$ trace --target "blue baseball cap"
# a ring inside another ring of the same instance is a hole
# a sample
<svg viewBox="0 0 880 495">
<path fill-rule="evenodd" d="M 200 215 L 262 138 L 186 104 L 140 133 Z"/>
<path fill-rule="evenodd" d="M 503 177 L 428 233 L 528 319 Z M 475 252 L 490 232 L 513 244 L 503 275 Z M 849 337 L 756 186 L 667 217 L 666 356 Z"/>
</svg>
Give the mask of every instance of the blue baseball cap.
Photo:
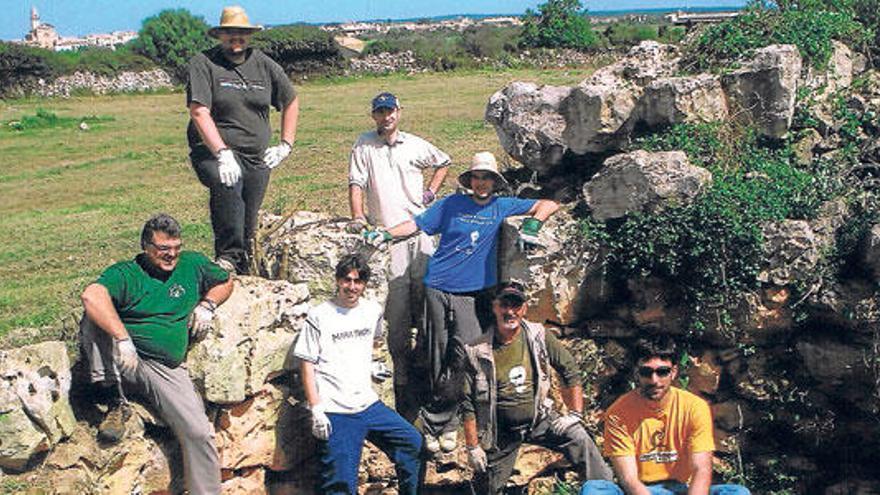
<svg viewBox="0 0 880 495">
<path fill-rule="evenodd" d="M 385 92 L 376 96 L 372 101 L 372 111 L 375 111 L 381 108 L 389 108 L 393 109 L 400 108 L 399 101 L 397 97 L 391 93 Z"/>
</svg>

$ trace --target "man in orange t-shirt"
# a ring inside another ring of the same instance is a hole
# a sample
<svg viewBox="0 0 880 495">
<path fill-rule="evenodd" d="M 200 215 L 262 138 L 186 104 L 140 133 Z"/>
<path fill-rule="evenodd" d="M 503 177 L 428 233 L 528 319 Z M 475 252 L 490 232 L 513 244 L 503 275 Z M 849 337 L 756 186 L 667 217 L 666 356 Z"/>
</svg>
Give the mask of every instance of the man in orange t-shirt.
<svg viewBox="0 0 880 495">
<path fill-rule="evenodd" d="M 651 340 L 640 340 L 636 346 L 638 386 L 615 401 L 605 414 L 604 453 L 610 458 L 620 485 L 601 480 L 588 481 L 582 488 L 581 495 L 748 495 L 750 490 L 738 485 L 712 485 L 712 455 L 715 448 L 711 412 L 707 402 L 694 394 L 672 386 L 678 375 L 675 346 L 670 338 L 659 338 Z"/>
</svg>

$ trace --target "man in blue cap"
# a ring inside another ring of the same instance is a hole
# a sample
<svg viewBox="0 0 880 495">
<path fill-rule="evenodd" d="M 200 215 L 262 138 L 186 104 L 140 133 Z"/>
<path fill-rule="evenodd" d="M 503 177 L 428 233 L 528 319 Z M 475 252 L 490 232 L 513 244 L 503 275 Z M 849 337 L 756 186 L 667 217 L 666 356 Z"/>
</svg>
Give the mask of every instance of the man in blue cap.
<svg viewBox="0 0 880 495">
<path fill-rule="evenodd" d="M 377 128 L 360 135 L 351 151 L 349 173 L 349 196 L 352 221 L 348 231 L 360 233 L 370 225 L 387 229 L 411 219 L 424 211 L 426 206 L 433 202 L 446 176 L 450 162 L 449 156 L 424 139 L 399 130 L 402 109 L 399 98 L 384 91 L 373 98 L 371 116 Z M 410 387 L 408 358 L 411 354 L 412 328 L 423 331 L 424 286 L 423 282 L 428 258 L 433 254 L 435 246 L 431 236 L 421 233 L 391 246 L 388 296 L 385 305 L 385 318 L 388 324 L 388 345 L 394 366 L 395 409 L 405 418 L 413 421 L 418 410 L 416 395 Z M 425 169 L 432 169 L 431 178 L 426 188 L 422 174 Z"/>
</svg>

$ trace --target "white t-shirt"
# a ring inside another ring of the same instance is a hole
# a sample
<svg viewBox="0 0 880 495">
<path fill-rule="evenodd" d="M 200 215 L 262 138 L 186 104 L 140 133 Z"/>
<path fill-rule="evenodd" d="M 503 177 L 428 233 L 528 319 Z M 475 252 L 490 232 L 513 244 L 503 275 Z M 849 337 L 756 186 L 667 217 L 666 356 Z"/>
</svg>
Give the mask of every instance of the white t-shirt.
<svg viewBox="0 0 880 495">
<path fill-rule="evenodd" d="M 378 400 L 378 395 L 372 390 L 371 381 L 372 350 L 374 339 L 382 337 L 382 308 L 373 301 L 361 299 L 356 307 L 344 308 L 327 301 L 309 309 L 305 327 L 300 334 L 294 347 L 294 356 L 314 364 L 316 386 L 321 402 L 326 406 L 326 412 L 334 413 L 353 414 L 364 410 Z"/>
<path fill-rule="evenodd" d="M 397 140 L 391 146 L 374 130 L 360 135 L 351 151 L 349 169 L 349 184 L 359 186 L 364 190 L 368 216 L 373 223 L 389 228 L 408 220 L 424 211 L 422 200 L 424 188 L 423 169 L 449 166 L 450 157 L 427 141 L 417 136 L 403 132 L 398 132 Z"/>
</svg>

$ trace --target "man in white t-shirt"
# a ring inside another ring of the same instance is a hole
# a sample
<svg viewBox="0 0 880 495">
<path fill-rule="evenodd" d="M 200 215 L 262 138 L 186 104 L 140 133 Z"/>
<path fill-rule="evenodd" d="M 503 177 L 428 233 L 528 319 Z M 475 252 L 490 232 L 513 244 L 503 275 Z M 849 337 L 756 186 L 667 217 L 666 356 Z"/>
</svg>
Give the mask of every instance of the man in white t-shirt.
<svg viewBox="0 0 880 495">
<path fill-rule="evenodd" d="M 387 454 L 396 466 L 400 494 L 416 494 L 421 464 L 419 456 L 422 445 L 421 435 L 411 424 L 381 402 L 371 386 L 372 350 L 375 342 L 382 338 L 382 307 L 371 300 L 359 300 L 371 275 L 366 259 L 359 255 L 346 255 L 336 266 L 337 293 L 334 298 L 310 309 L 305 326 L 294 347 L 294 356 L 300 360 L 300 371 L 304 390 L 312 418 L 312 433 L 318 440 L 321 468 L 320 493 L 356 494 L 358 471 L 364 439 L 368 439 Z"/>
<path fill-rule="evenodd" d="M 351 151 L 349 169 L 349 198 L 352 221 L 349 230 L 359 232 L 367 226 L 367 218 L 373 226 L 387 229 L 411 219 L 425 210 L 434 200 L 446 177 L 450 160 L 448 155 L 421 137 L 398 130 L 402 109 L 398 98 L 390 93 L 382 93 L 373 98 L 371 116 L 377 128 L 359 136 Z M 420 404 L 415 400 L 416 394 L 409 380 L 411 329 L 423 330 L 425 291 L 423 281 L 428 260 L 435 248 L 432 238 L 425 234 L 418 235 L 396 243 L 390 248 L 389 287 L 385 308 L 385 316 L 388 323 L 388 344 L 394 366 L 395 406 L 398 412 L 410 421 L 414 420 Z M 426 187 L 423 175 L 424 170 L 431 170 L 431 177 Z"/>
</svg>

